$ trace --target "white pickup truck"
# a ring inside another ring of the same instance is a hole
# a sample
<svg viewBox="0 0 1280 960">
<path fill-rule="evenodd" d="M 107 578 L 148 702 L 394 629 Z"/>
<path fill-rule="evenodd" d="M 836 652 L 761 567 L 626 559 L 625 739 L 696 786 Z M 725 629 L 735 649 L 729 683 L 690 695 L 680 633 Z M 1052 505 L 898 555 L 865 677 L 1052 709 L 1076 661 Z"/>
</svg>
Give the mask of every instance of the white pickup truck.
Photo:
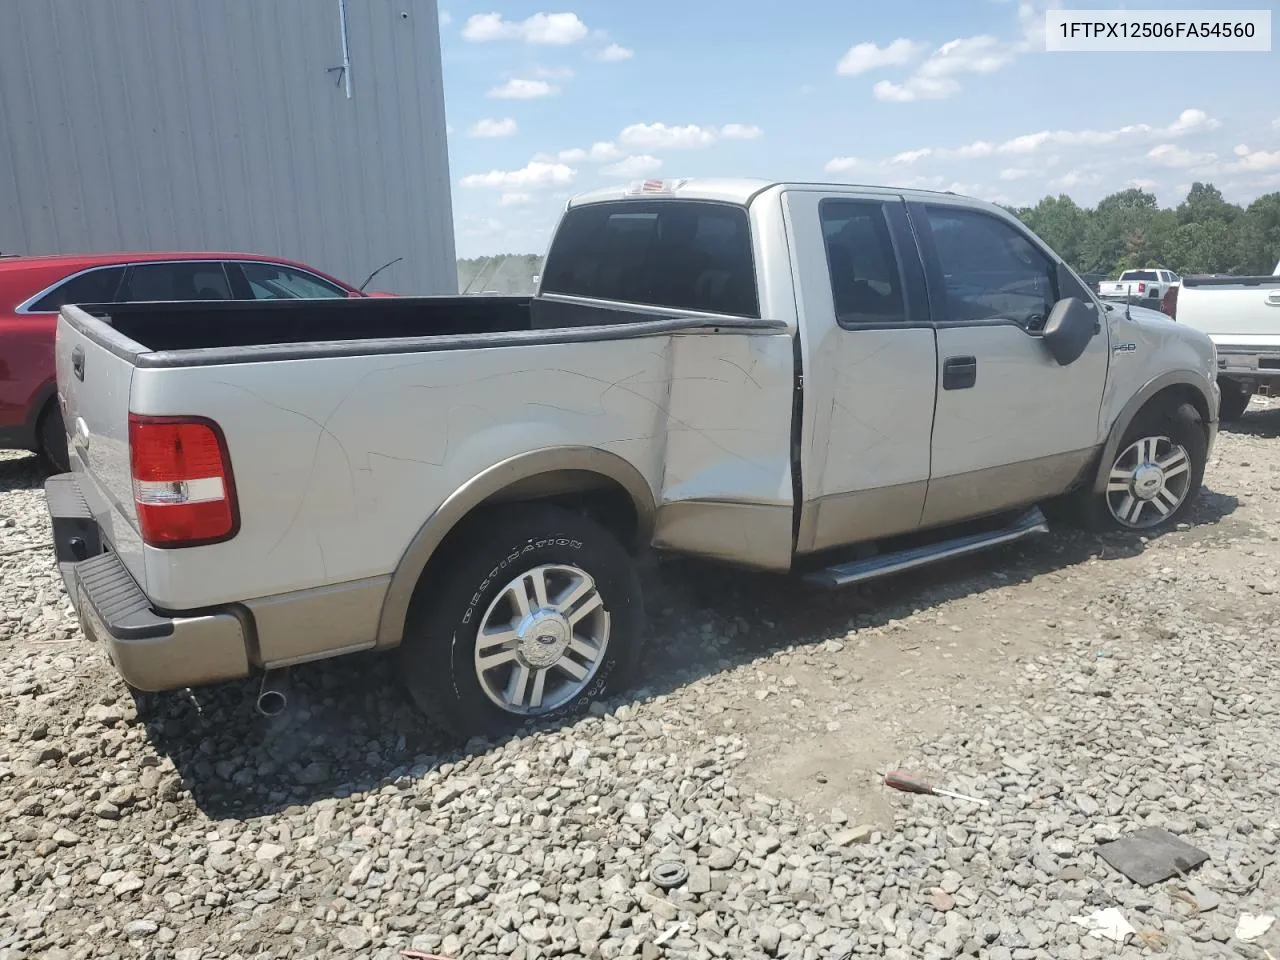
<svg viewBox="0 0 1280 960">
<path fill-rule="evenodd" d="M 1251 398 L 1261 384 L 1270 390 L 1280 384 L 1280 266 L 1279 262 L 1272 276 L 1187 276 L 1171 301 L 1171 312 L 1177 321 L 1206 333 L 1215 343 L 1218 354 L 1218 380 L 1221 390 L 1221 420 L 1234 421 L 1243 416 Z"/>
<path fill-rule="evenodd" d="M 654 547 L 841 586 L 1046 532 L 1039 504 L 1053 502 L 1093 525 L 1142 531 L 1175 522 L 1197 494 L 1217 426 L 1216 356 L 1208 337 L 1158 315 L 1104 308 L 1051 250 L 1001 208 L 947 194 L 740 180 L 678 180 L 596 192 L 570 201 L 551 244 L 536 297 L 66 306 L 57 325 L 56 361 L 74 471 L 46 483 L 58 561 L 83 623 L 134 689 L 157 691 L 264 673 L 264 692 L 279 706 L 278 668 L 361 650 L 399 648 L 405 683 L 420 706 L 465 735 L 511 729 L 530 718 L 562 718 L 624 681 L 641 660 L 642 602 L 631 551 Z"/>
<path fill-rule="evenodd" d="M 1105 299 L 1117 299 L 1146 301 L 1150 304 L 1159 304 L 1164 295 L 1181 281 L 1181 277 L 1172 271 L 1164 269 L 1137 269 L 1122 272 L 1118 280 L 1101 282 L 1098 287 L 1099 295 Z"/>
</svg>

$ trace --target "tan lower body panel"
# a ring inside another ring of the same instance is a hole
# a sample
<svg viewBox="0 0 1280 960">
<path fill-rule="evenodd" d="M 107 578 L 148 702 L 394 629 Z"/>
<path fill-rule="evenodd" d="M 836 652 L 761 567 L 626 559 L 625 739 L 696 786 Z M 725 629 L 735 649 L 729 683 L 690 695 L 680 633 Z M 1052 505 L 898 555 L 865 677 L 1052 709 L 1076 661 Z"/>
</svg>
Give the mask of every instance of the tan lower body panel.
<svg viewBox="0 0 1280 960">
<path fill-rule="evenodd" d="M 929 481 L 921 525 L 925 527 L 932 527 L 988 515 L 1007 509 L 1047 499 L 1062 493 L 1071 487 L 1098 452 L 1096 447 L 1010 464 L 997 466 L 947 477 L 934 478 Z"/>
<path fill-rule="evenodd" d="M 915 530 L 919 524 L 928 485 L 926 480 L 824 497 L 804 505 L 801 518 L 798 552 L 807 553 L 897 535 Z"/>
<path fill-rule="evenodd" d="M 662 504 L 656 511 L 653 547 L 719 560 L 742 566 L 766 570 L 787 571 L 791 566 L 792 510 L 786 505 L 720 501 L 685 500 Z"/>
<path fill-rule="evenodd" d="M 373 647 L 377 637 L 379 620 L 390 580 L 389 575 L 247 601 L 245 605 L 251 612 L 256 629 L 258 647 L 257 656 L 264 667 L 281 667 Z"/>
</svg>

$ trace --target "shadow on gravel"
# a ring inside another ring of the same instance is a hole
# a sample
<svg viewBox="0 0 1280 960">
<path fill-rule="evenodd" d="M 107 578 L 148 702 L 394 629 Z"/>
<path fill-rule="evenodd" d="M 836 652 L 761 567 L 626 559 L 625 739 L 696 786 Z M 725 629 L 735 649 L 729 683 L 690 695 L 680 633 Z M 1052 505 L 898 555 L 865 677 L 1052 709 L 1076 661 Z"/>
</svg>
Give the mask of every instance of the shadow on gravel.
<svg viewBox="0 0 1280 960">
<path fill-rule="evenodd" d="M 51 472 L 40 458 L 33 454 L 27 455 L 17 453 L 0 459 L 0 494 L 15 491 L 42 487 L 45 480 Z"/>
<path fill-rule="evenodd" d="M 1223 432 L 1274 439 L 1280 438 L 1280 406 L 1262 410 L 1250 410 L 1240 420 L 1222 424 L 1220 428 Z"/>
<path fill-rule="evenodd" d="M 147 733 L 156 748 L 171 757 L 197 805 L 211 818 L 252 818 L 330 798 L 375 790 L 402 777 L 416 778 L 441 765 L 463 762 L 496 746 L 483 740 L 462 744 L 441 734 L 421 717 L 397 683 L 395 654 L 370 654 L 294 668 L 291 680 L 289 710 L 279 718 L 262 718 L 252 708 L 257 682 L 238 683 L 153 698 Z M 648 699 L 793 645 L 812 644 L 852 629 L 883 625 L 912 611 L 1052 573 L 1093 558 L 1109 560 L 1139 555 L 1145 547 L 1139 538 L 1119 535 L 1098 537 L 1058 527 L 1047 538 L 841 592 L 818 591 L 782 577 L 740 572 L 678 557 L 649 565 L 645 571 L 650 643 L 636 688 L 621 696 L 617 703 Z M 1188 519 L 1195 526 L 1216 524 L 1236 508 L 1236 498 L 1206 491 Z"/>
</svg>

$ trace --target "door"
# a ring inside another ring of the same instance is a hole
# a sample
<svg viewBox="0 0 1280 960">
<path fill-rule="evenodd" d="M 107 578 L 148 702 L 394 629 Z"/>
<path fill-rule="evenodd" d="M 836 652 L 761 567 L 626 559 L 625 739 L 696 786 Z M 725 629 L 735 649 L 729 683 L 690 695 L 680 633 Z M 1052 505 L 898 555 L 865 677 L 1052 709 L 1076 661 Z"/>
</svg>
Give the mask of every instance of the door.
<svg viewBox="0 0 1280 960">
<path fill-rule="evenodd" d="M 790 190 L 783 194 L 801 325 L 803 360 L 801 480 L 803 487 L 797 551 L 811 552 L 911 531 L 918 527 L 929 478 L 931 433 L 937 363 L 924 275 L 901 198 L 886 195 Z"/>
<path fill-rule="evenodd" d="M 1054 303 L 1063 295 L 1079 296 L 1097 312 L 1097 304 L 1081 289 L 1059 290 L 1059 264 L 1022 225 L 984 210 L 951 205 L 912 203 L 909 212 L 920 237 L 934 302 L 938 349 L 938 387 L 932 439 L 931 474 L 922 523 L 929 526 L 986 515 L 1065 492 L 1086 465 L 1099 444 L 1099 413 L 1109 362 L 1108 340 L 1099 316 L 1098 331 L 1080 358 L 1061 367 L 1042 343 L 1041 330 Z"/>
</svg>

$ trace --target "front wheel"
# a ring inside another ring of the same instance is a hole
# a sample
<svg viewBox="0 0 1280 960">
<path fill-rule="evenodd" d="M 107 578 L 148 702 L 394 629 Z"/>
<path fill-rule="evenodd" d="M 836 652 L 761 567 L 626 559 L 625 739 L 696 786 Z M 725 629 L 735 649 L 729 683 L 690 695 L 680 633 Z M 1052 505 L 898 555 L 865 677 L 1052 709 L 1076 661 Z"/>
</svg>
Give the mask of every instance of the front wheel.
<svg viewBox="0 0 1280 960">
<path fill-rule="evenodd" d="M 1152 408 L 1139 415 L 1123 436 L 1107 474 L 1107 481 L 1103 493 L 1086 492 L 1086 526 L 1101 530 L 1150 531 L 1173 524 L 1186 513 L 1201 488 L 1207 457 L 1207 440 L 1199 413 L 1190 403 Z"/>
<path fill-rule="evenodd" d="M 643 604 L 638 577 L 628 554 L 607 530 L 579 514 L 549 505 L 537 504 L 498 509 L 468 531 L 444 571 L 423 580 L 411 608 L 402 648 L 405 681 L 417 705 L 440 725 L 461 736 L 498 735 L 516 730 L 528 720 L 567 720 L 629 676 L 639 656 Z"/>
</svg>

